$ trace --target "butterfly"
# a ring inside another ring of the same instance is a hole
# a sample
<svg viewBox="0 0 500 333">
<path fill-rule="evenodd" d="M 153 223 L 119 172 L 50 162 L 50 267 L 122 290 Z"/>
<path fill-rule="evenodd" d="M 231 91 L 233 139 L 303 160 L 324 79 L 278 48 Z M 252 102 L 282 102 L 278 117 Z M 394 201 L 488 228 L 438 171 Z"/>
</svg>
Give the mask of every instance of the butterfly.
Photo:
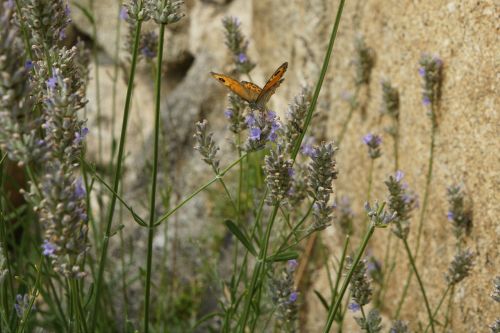
<svg viewBox="0 0 500 333">
<path fill-rule="evenodd" d="M 251 82 L 243 81 L 239 81 L 226 75 L 212 72 L 209 74 L 241 98 L 249 103 L 251 108 L 262 110 L 264 110 L 267 103 L 278 87 L 283 81 L 283 76 L 287 69 L 289 63 L 285 62 L 275 71 L 266 83 L 262 89 L 257 85 Z"/>
</svg>

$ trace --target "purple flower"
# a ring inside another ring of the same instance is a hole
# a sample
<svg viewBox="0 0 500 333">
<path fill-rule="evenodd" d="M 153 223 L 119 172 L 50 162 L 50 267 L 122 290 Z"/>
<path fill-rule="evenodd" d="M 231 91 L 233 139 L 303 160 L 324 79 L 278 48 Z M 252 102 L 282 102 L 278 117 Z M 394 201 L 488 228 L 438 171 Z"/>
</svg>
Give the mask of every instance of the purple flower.
<svg viewBox="0 0 500 333">
<path fill-rule="evenodd" d="M 48 256 L 53 256 L 56 250 L 56 246 L 52 243 L 46 240 L 44 240 L 44 242 L 42 246 L 43 251 L 43 255 Z"/>
<path fill-rule="evenodd" d="M 74 144 L 80 144 L 85 138 L 89 131 L 88 128 L 84 127 L 85 128 L 82 128 L 80 132 L 76 132 L 75 135 Z"/>
<path fill-rule="evenodd" d="M 31 70 L 33 68 L 33 64 L 32 60 L 28 59 L 28 61 L 27 59 L 24 66 L 26 70 Z"/>
<path fill-rule="evenodd" d="M 238 62 L 240 63 L 244 63 L 248 61 L 248 60 L 247 56 L 243 53 L 240 53 L 238 56 Z"/>
<path fill-rule="evenodd" d="M 272 120 L 276 119 L 277 116 L 276 112 L 275 112 L 271 110 L 270 109 L 267 113 L 267 119 L 272 121 Z"/>
<path fill-rule="evenodd" d="M 233 116 L 233 109 L 228 108 L 228 110 L 227 108 L 224 112 L 224 114 L 227 119 L 231 119 Z"/>
<path fill-rule="evenodd" d="M 75 194 L 78 199 L 82 199 L 86 194 L 86 191 L 83 185 L 83 182 L 81 177 L 79 177 L 76 182 L 75 185 Z"/>
<path fill-rule="evenodd" d="M 378 135 L 375 135 L 371 133 L 369 133 L 363 137 L 363 141 L 366 145 L 371 146 L 371 145 L 375 146 L 379 146 L 382 142 L 382 138 Z"/>
<path fill-rule="evenodd" d="M 68 3 L 66 3 L 65 8 L 65 10 L 64 11 L 66 16 L 69 17 L 71 13 L 70 7 L 69 7 Z"/>
<path fill-rule="evenodd" d="M 420 67 L 418 70 L 419 75 L 422 77 L 424 77 L 426 73 L 425 69 L 424 67 Z"/>
<path fill-rule="evenodd" d="M 288 173 L 289 177 L 293 177 L 295 174 L 295 172 L 293 168 L 289 168 L 288 171 Z"/>
<path fill-rule="evenodd" d="M 424 96 L 423 99 L 423 101 L 422 101 L 424 105 L 425 106 L 429 106 L 431 103 L 429 96 Z"/>
<path fill-rule="evenodd" d="M 305 156 L 313 157 L 314 153 L 314 149 L 312 145 L 306 143 L 302 145 L 301 150 L 302 154 L 307 155 Z"/>
<path fill-rule="evenodd" d="M 51 89 L 55 89 L 58 81 L 57 78 L 58 77 L 54 74 L 51 78 L 48 79 L 46 83 L 48 88 Z"/>
<path fill-rule="evenodd" d="M 146 46 L 141 49 L 141 52 L 145 57 L 150 58 L 150 59 L 155 57 L 156 56 L 156 52 L 152 51 L 149 47 Z"/>
<path fill-rule="evenodd" d="M 360 305 L 355 302 L 351 302 L 350 304 L 349 302 L 348 309 L 351 310 L 352 312 L 356 312 L 360 310 L 361 309 Z"/>
<path fill-rule="evenodd" d="M 454 219 L 454 213 L 452 211 L 448 211 L 447 213 L 447 217 L 449 221 L 453 221 Z"/>
<path fill-rule="evenodd" d="M 259 140 L 261 135 L 261 129 L 257 127 L 253 127 L 252 129 L 251 127 L 249 138 L 251 140 Z"/>
<path fill-rule="evenodd" d="M 298 261 L 295 259 L 290 259 L 292 260 L 288 260 L 287 263 L 288 268 L 289 272 L 291 272 L 295 271 L 298 266 Z"/>
<path fill-rule="evenodd" d="M 400 182 L 403 178 L 404 177 L 404 173 L 402 171 L 398 170 L 395 175 L 395 178 L 396 182 Z"/>
<path fill-rule="evenodd" d="M 251 127 L 251 126 L 255 125 L 256 121 L 254 115 L 252 114 L 248 114 L 245 118 L 245 122 L 247 126 Z"/>
<path fill-rule="evenodd" d="M 296 301 L 298 297 L 298 293 L 296 292 L 292 292 L 289 297 L 289 302 L 292 303 L 296 302 Z"/>
<path fill-rule="evenodd" d="M 14 0 L 8 0 L 5 5 L 6 9 L 12 9 L 14 6 Z"/>
<path fill-rule="evenodd" d="M 120 11 L 119 15 L 120 19 L 125 20 L 128 18 L 128 12 L 126 7 L 122 7 L 120 10 Z"/>
</svg>

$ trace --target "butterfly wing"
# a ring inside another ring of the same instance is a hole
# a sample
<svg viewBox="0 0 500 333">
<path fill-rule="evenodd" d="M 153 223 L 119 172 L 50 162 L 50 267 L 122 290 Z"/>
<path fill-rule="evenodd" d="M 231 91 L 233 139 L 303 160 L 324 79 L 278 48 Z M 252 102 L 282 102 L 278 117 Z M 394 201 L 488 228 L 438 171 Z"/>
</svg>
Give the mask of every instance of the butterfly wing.
<svg viewBox="0 0 500 333">
<path fill-rule="evenodd" d="M 229 89 L 234 93 L 243 99 L 250 103 L 255 102 L 260 93 L 261 89 L 257 86 L 249 82 L 240 82 L 237 80 L 226 75 L 217 73 L 211 72 L 212 77 L 213 77 L 218 81 Z"/>
<path fill-rule="evenodd" d="M 283 76 L 287 69 L 289 63 L 285 62 L 277 69 L 269 79 L 258 96 L 256 100 L 255 104 L 261 108 L 264 108 L 267 103 L 272 95 L 274 94 L 276 90 L 283 81 Z"/>
</svg>

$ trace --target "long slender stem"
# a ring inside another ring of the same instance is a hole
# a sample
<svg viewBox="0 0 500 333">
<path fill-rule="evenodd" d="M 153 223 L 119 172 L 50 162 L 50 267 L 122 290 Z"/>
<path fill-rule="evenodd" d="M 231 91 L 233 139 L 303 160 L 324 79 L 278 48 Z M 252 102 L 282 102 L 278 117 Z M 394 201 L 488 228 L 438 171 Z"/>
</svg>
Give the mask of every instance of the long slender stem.
<svg viewBox="0 0 500 333">
<path fill-rule="evenodd" d="M 433 317 L 428 300 L 426 294 L 424 286 L 419 273 L 418 273 L 415 262 L 408 244 L 407 240 L 403 238 L 403 242 L 411 265 L 417 279 L 422 295 L 424 299 L 425 306 L 428 314 L 432 332 L 435 333 L 434 322 Z"/>
<path fill-rule="evenodd" d="M 131 66 L 131 72 L 129 78 L 123 117 L 118 153 L 113 185 L 113 191 L 117 194 L 119 187 L 122 166 L 124 155 L 126 135 L 129 115 L 131 104 L 131 100 L 136 67 L 140 34 L 142 23 L 142 21 L 138 21 L 136 26 L 133 52 Z M 95 332 L 96 318 L 100 305 L 99 300 L 102 287 L 104 271 L 106 261 L 112 222 L 117 198 L 116 194 L 112 194 L 110 202 L 108 216 L 106 223 L 106 228 L 102 246 L 97 278 L 96 280 L 93 310 L 91 318 L 90 332 Z"/>
<path fill-rule="evenodd" d="M 348 286 L 353 274 L 355 269 L 359 262 L 363 254 L 370 239 L 374 232 L 375 228 L 374 224 L 370 224 L 370 226 L 364 237 L 364 238 L 359 248 L 351 268 L 348 273 L 344 281 L 341 289 L 335 303 L 333 307 L 330 307 L 326 324 L 323 332 L 328 333 L 330 330 L 336 315 Z"/>
<path fill-rule="evenodd" d="M 364 311 L 363 306 L 360 306 L 360 310 L 361 310 L 362 317 L 364 320 L 365 325 L 367 333 L 371 333 L 369 325 L 367 321 L 366 316 Z"/>
<path fill-rule="evenodd" d="M 158 44 L 158 50 L 156 76 L 156 89 L 155 94 L 156 98 L 155 109 L 155 122 L 154 145 L 153 159 L 152 176 L 152 187 L 150 195 L 150 216 L 148 230 L 147 266 L 146 273 L 145 299 L 144 314 L 144 332 L 149 332 L 149 317 L 150 301 L 151 279 L 153 248 L 154 227 L 155 217 L 156 187 L 157 183 L 158 163 L 159 140 L 160 118 L 161 84 L 161 69 L 163 54 L 163 52 L 165 25 L 161 23 Z"/>
<path fill-rule="evenodd" d="M 452 286 L 453 285 L 449 284 L 446 289 L 437 306 L 433 313 L 433 318 L 436 318 L 437 314 L 443 303 L 446 297 L 446 296 L 450 290 L 451 288 L 452 290 Z M 424 333 L 426 333 L 430 327 L 430 323 L 426 328 Z"/>
<path fill-rule="evenodd" d="M 434 157 L 435 139 L 437 127 L 434 111 L 432 111 L 431 114 L 432 120 L 431 139 L 429 157 L 428 168 L 426 177 L 426 181 L 423 200 L 421 214 L 420 214 L 415 251 L 415 258 L 417 257 L 420 245 L 421 236 L 423 228 L 423 222 L 425 219 L 425 214 L 427 209 L 429 193 L 430 193 L 430 187 L 432 176 L 433 163 Z M 404 286 L 404 290 L 401 298 L 398 304 L 398 308 L 396 313 L 396 317 L 398 317 L 407 295 L 408 289 L 412 279 L 414 271 L 410 270 Z"/>
</svg>

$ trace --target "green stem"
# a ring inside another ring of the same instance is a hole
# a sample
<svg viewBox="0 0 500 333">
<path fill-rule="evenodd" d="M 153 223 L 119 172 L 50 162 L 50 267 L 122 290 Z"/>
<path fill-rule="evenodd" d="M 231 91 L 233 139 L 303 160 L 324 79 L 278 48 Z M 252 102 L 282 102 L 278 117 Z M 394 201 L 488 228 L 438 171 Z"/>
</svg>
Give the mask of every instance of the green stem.
<svg viewBox="0 0 500 333">
<path fill-rule="evenodd" d="M 369 228 L 365 235 L 360 247 L 359 246 L 358 251 L 350 269 L 345 279 L 339 294 L 333 307 L 330 307 L 326 324 L 323 332 L 328 333 L 330 330 L 338 310 L 341 304 L 344 295 L 346 291 L 355 269 L 359 262 L 373 233 L 374 233 L 375 227 L 372 223 Z"/>
<path fill-rule="evenodd" d="M 433 313 L 433 318 L 435 318 L 436 317 L 439 310 L 450 289 L 452 289 L 452 285 L 450 284 L 449 284 L 446 289 L 437 306 Z M 428 325 L 425 330 L 425 333 L 427 332 L 430 326 L 431 325 Z"/>
<path fill-rule="evenodd" d="M 151 280 L 154 232 L 156 192 L 158 165 L 159 135 L 160 123 L 161 82 L 162 66 L 165 26 L 165 24 L 160 24 L 160 30 L 158 44 L 157 68 L 156 72 L 155 95 L 156 99 L 155 108 L 155 122 L 154 145 L 153 159 L 152 178 L 152 185 L 150 201 L 150 215 L 148 231 L 147 269 L 146 270 L 145 303 L 144 312 L 144 332 L 149 332 L 149 318 L 150 300 Z"/>
<path fill-rule="evenodd" d="M 407 240 L 403 238 L 403 242 L 411 265 L 417 279 L 422 295 L 423 296 L 425 305 L 428 315 L 432 332 L 435 333 L 435 331 L 433 317 L 428 300 L 426 294 L 424 286 L 419 273 L 418 273 L 415 262 L 408 244 Z"/>
<path fill-rule="evenodd" d="M 371 333 L 368 322 L 367 321 L 366 316 L 364 311 L 363 306 L 360 306 L 360 310 L 361 310 L 362 317 L 364 320 L 365 325 L 366 327 L 366 331 L 369 333 Z"/>
<path fill-rule="evenodd" d="M 356 88 L 353 99 L 355 102 L 351 101 L 350 106 L 350 108 L 347 117 L 342 126 L 342 127 L 341 131 L 337 140 L 337 145 L 340 146 L 340 145 L 343 140 L 349 124 L 352 118 L 352 116 L 357 105 L 356 105 L 359 93 L 360 87 L 361 86 L 357 85 Z"/>
<path fill-rule="evenodd" d="M 232 168 L 239 163 L 244 158 L 248 155 L 244 153 L 241 157 L 232 163 L 216 176 L 205 184 L 196 190 L 175 207 L 161 217 L 156 221 L 154 225 L 157 226 L 167 219 L 179 209 L 182 207 L 194 197 L 199 193 L 208 187 L 222 177 Z"/>
<path fill-rule="evenodd" d="M 420 245 L 421 236 L 423 228 L 423 222 L 425 218 L 425 214 L 427 209 L 429 193 L 430 193 L 430 187 L 432 176 L 433 162 L 434 158 L 435 138 L 437 127 L 435 116 L 433 110 L 431 110 L 432 123 L 431 136 L 430 150 L 429 155 L 428 170 L 427 171 L 425 188 L 421 212 L 419 222 L 417 234 L 417 238 L 415 250 L 415 258 L 417 257 Z M 401 298 L 398 304 L 398 309 L 396 315 L 398 317 L 401 309 L 405 301 L 407 295 L 408 289 L 412 279 L 413 275 L 413 271 L 410 270 L 404 286 L 404 290 Z"/>
<path fill-rule="evenodd" d="M 23 316 L 21 320 L 21 325 L 17 332 L 21 333 L 25 331 L 29 316 L 33 307 L 35 301 L 38 295 L 40 289 L 41 271 L 41 266 L 43 259 L 43 254 L 40 254 L 39 264 L 34 266 L 37 271 L 37 273 L 34 288 L 30 291 L 29 295 L 31 296 L 29 304 L 26 310 L 24 311 Z"/>
<path fill-rule="evenodd" d="M 317 102 L 328 67 L 332 53 L 333 53 L 333 48 L 341 18 L 345 0 L 340 0 L 338 8 L 334 25 L 331 33 L 329 42 L 318 81 L 315 87 L 315 89 L 307 115 L 304 123 L 303 130 L 300 135 L 295 145 L 291 155 L 293 161 L 295 161 L 297 155 L 300 149 L 301 144 L 310 124 Z"/>
<path fill-rule="evenodd" d="M 258 281 L 262 281 L 263 276 L 265 271 L 265 257 L 266 259 L 273 224 L 278 211 L 279 205 L 275 205 L 268 224 L 266 230 L 259 255 L 256 263 L 250 286 L 247 291 L 247 295 L 243 312 L 240 322 L 239 328 L 238 332 L 243 333 L 245 329 L 248 318 L 253 297 L 256 290 L 257 285 Z M 258 307 L 258 304 L 255 305 Z"/>
<path fill-rule="evenodd" d="M 350 236 L 348 235 L 347 235 L 345 240 L 344 245 L 342 252 L 342 254 L 337 273 L 335 285 L 332 295 L 332 303 L 330 307 L 330 308 L 334 306 L 334 303 L 337 298 L 337 293 L 344 266 L 345 259 L 347 252 L 347 248 L 350 240 Z"/>
<path fill-rule="evenodd" d="M 129 78 L 123 116 L 119 147 L 115 172 L 114 176 L 113 191 L 115 192 L 111 197 L 109 208 L 108 217 L 106 223 L 106 228 L 102 246 L 97 278 L 95 288 L 95 294 L 92 314 L 91 319 L 90 332 L 95 332 L 96 319 L 100 304 L 99 300 L 102 287 L 105 265 L 106 261 L 112 222 L 117 198 L 116 193 L 118 192 L 125 147 L 125 142 L 130 109 L 131 107 L 131 100 L 137 60 L 138 50 L 142 21 L 138 21 L 136 26 L 134 44 L 131 65 L 131 72 Z"/>
</svg>

